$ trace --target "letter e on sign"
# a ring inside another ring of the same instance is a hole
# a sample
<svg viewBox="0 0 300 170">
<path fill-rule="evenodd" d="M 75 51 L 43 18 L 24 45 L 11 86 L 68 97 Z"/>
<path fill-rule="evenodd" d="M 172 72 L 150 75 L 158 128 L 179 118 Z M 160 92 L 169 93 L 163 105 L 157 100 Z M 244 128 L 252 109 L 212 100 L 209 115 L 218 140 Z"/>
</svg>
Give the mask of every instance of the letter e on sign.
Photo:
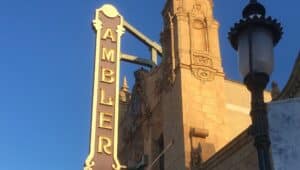
<svg viewBox="0 0 300 170">
<path fill-rule="evenodd" d="M 99 126 L 100 128 L 109 129 L 111 130 L 112 128 L 112 119 L 113 115 L 110 113 L 100 112 L 100 122 Z"/>
</svg>

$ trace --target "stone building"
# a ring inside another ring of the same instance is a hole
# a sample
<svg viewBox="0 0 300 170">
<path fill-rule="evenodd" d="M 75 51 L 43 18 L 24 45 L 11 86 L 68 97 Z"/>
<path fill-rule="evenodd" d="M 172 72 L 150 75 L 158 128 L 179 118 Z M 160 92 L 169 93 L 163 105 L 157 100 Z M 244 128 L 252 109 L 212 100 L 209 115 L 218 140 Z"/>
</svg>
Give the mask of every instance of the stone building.
<svg viewBox="0 0 300 170">
<path fill-rule="evenodd" d="M 125 79 L 120 92 L 119 153 L 120 161 L 129 167 L 146 167 L 150 170 L 169 170 L 200 169 L 215 170 L 234 169 L 252 170 L 257 169 L 257 161 L 256 150 L 253 144 L 253 140 L 248 129 L 251 122 L 249 114 L 250 108 L 250 95 L 243 83 L 227 80 L 223 70 L 219 44 L 219 24 L 213 16 L 213 0 L 168 0 L 162 12 L 164 27 L 161 36 L 161 43 L 163 50 L 163 57 L 160 65 L 150 70 L 141 69 L 135 72 L 135 85 L 130 93 Z M 298 75 L 300 64 L 298 59 L 290 79 L 282 93 L 273 83 L 272 96 L 276 99 L 299 96 Z M 271 93 L 266 91 L 264 96 L 266 102 L 272 101 Z"/>
</svg>

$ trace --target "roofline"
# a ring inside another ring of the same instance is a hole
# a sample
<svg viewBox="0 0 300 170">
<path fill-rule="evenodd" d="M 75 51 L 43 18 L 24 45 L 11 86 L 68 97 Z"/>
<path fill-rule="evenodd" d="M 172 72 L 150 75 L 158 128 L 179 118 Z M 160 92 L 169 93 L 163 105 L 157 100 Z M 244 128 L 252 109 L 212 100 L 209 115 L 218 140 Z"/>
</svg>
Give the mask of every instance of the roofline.
<svg viewBox="0 0 300 170">
<path fill-rule="evenodd" d="M 300 86 L 297 86 L 297 82 L 299 82 L 300 84 L 300 79 L 296 77 L 299 76 L 300 76 L 300 52 L 299 50 L 298 56 L 292 70 L 289 78 L 286 84 L 281 92 L 274 100 L 280 100 L 295 97 L 295 95 L 297 91 L 300 87 Z"/>
</svg>

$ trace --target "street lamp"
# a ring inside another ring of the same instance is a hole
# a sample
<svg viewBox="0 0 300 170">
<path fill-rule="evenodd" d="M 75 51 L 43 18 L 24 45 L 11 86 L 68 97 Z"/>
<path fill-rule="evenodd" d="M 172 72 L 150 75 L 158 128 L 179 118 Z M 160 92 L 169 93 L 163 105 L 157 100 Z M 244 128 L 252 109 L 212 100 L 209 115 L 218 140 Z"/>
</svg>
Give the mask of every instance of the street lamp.
<svg viewBox="0 0 300 170">
<path fill-rule="evenodd" d="M 264 102 L 263 92 L 268 83 L 270 74 L 272 73 L 274 61 L 273 50 L 274 46 L 278 43 L 281 38 L 283 32 L 280 23 L 270 17 L 265 17 L 265 9 L 263 5 L 257 2 L 257 0 L 250 0 L 250 3 L 243 9 L 243 18 L 231 28 L 229 34 L 229 39 L 232 46 L 238 52 L 239 68 L 240 72 L 244 79 L 244 82 L 251 94 L 251 109 L 250 113 L 252 121 L 251 133 L 254 137 L 255 143 L 254 143 L 257 150 L 259 165 L 259 170 L 272 170 L 270 151 L 270 142 L 268 130 L 268 122 L 266 105 Z"/>
</svg>

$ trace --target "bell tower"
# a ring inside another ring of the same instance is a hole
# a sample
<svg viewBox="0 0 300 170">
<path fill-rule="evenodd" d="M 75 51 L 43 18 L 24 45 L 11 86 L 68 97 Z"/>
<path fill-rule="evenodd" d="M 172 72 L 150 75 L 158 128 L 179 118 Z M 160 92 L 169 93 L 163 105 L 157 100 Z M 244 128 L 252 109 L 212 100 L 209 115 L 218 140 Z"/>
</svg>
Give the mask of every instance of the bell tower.
<svg viewBox="0 0 300 170">
<path fill-rule="evenodd" d="M 225 108 L 224 79 L 225 76 L 223 71 L 219 43 L 219 37 L 218 32 L 219 28 L 219 24 L 214 17 L 213 12 L 213 0 L 168 0 L 162 13 L 164 21 L 164 27 L 161 36 L 161 42 L 166 63 L 168 63 L 173 85 L 162 101 L 166 104 L 163 108 L 164 141 L 173 141 L 174 145 L 170 149 L 165 156 L 165 170 L 181 169 L 194 169 L 211 156 L 226 144 L 229 140 L 226 136 L 226 129 L 224 121 Z M 168 104 L 170 100 L 175 100 L 177 97 L 177 103 Z"/>
<path fill-rule="evenodd" d="M 214 75 L 217 74 L 223 77 L 223 69 L 221 63 L 221 57 L 219 45 L 219 36 L 218 34 L 219 24 L 215 19 L 213 15 L 213 4 L 212 0 L 168 0 L 162 13 L 164 21 L 164 29 L 161 40 L 166 54 L 166 56 L 172 56 L 174 66 L 180 65 L 183 66 L 192 66 L 193 73 L 197 79 L 204 80 L 210 80 L 214 79 Z"/>
</svg>

